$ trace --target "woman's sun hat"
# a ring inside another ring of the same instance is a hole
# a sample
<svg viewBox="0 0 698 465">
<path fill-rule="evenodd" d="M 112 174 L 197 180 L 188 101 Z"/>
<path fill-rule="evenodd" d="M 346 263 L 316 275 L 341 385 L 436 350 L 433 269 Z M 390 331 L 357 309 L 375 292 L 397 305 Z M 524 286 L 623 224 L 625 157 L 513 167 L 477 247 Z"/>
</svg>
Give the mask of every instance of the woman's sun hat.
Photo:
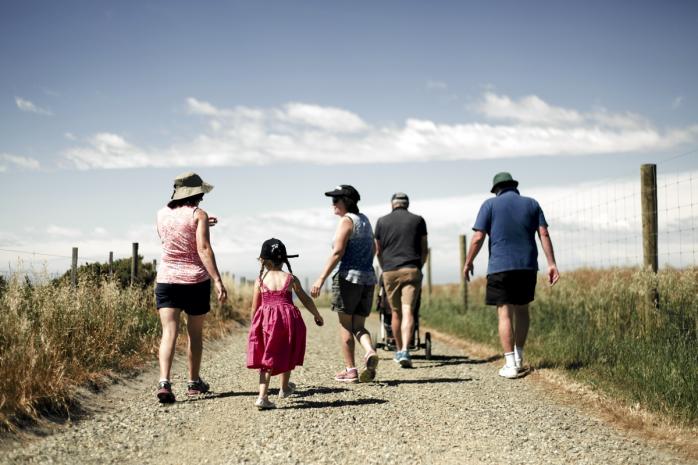
<svg viewBox="0 0 698 465">
<path fill-rule="evenodd" d="M 492 183 L 491 193 L 494 193 L 497 186 L 501 184 L 506 183 L 516 188 L 518 185 L 518 181 L 514 180 L 511 174 L 507 172 L 500 172 L 495 175 L 493 179 L 493 185 Z"/>
<path fill-rule="evenodd" d="M 279 240 L 275 238 L 272 238 L 265 241 L 262 245 L 260 253 L 259 258 L 264 259 L 278 261 L 283 261 L 289 258 L 294 258 L 299 256 L 298 254 L 292 255 L 288 255 L 286 249 L 285 245 Z"/>
<path fill-rule="evenodd" d="M 187 172 L 176 177 L 174 181 L 174 191 L 171 197 L 171 200 L 177 200 L 186 198 L 201 194 L 209 193 L 213 188 L 214 186 L 204 182 L 200 176 L 192 172 Z"/>
</svg>

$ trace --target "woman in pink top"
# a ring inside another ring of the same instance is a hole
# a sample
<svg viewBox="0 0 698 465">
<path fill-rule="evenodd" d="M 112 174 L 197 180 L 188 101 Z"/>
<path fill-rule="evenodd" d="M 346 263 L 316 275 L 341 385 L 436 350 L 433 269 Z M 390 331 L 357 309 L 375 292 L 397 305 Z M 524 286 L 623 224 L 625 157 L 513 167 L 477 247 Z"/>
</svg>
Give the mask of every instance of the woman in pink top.
<svg viewBox="0 0 698 465">
<path fill-rule="evenodd" d="M 228 295 L 222 283 L 210 242 L 209 227 L 216 224 L 217 220 L 198 207 L 204 195 L 212 190 L 213 186 L 206 183 L 195 173 L 186 173 L 175 178 L 171 201 L 157 213 L 157 228 L 163 247 L 162 255 L 156 278 L 156 301 L 163 330 L 159 351 L 160 377 L 157 396 L 161 403 L 171 403 L 175 401 L 170 380 L 170 374 L 178 331 L 180 312 L 184 311 L 187 315 L 189 375 L 187 395 L 198 395 L 209 391 L 209 385 L 201 379 L 199 373 L 203 348 L 202 331 L 205 314 L 210 311 L 211 279 L 215 285 L 218 301 L 223 303 Z"/>
</svg>

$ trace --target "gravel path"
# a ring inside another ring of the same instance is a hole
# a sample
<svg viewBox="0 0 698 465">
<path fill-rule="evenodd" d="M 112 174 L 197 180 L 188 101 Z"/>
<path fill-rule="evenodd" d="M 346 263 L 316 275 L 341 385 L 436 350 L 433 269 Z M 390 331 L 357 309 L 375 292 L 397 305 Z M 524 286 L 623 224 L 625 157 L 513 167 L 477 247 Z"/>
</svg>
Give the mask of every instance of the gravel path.
<svg viewBox="0 0 698 465">
<path fill-rule="evenodd" d="M 158 371 L 151 370 L 124 385 L 112 387 L 99 398 L 99 410 L 89 418 L 66 427 L 55 434 L 20 445 L 5 446 L 0 463 L 161 464 L 240 464 L 460 464 L 655 464 L 686 463 L 669 452 L 649 447 L 640 439 L 629 438 L 571 406 L 555 403 L 541 386 L 530 379 L 506 380 L 495 375 L 500 361 L 489 363 L 468 357 L 462 350 L 437 340 L 434 344 L 435 359 L 428 361 L 418 357 L 412 370 L 401 369 L 391 361 L 391 354 L 382 351 L 376 384 L 344 385 L 332 380 L 335 371 L 341 369 L 336 318 L 325 310 L 326 326 L 318 329 L 304 312 L 309 331 L 305 367 L 297 369 L 291 378 L 299 387 L 298 395 L 277 401 L 278 410 L 259 412 L 255 408 L 257 373 L 245 368 L 246 333 L 237 333 L 221 342 L 209 344 L 204 355 L 204 375 L 216 393 L 206 397 L 164 406 L 157 404 L 153 390 Z M 180 361 L 176 366 L 175 391 L 183 400 L 185 370 Z"/>
</svg>

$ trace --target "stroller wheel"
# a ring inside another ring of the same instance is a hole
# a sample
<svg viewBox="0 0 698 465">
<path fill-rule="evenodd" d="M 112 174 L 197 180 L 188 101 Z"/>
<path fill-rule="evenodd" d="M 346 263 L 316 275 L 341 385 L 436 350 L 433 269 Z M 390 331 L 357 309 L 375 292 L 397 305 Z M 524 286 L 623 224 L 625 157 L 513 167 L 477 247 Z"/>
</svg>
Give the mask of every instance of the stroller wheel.
<svg viewBox="0 0 698 465">
<path fill-rule="evenodd" d="M 425 358 L 429 361 L 432 357 L 432 344 L 431 335 L 428 331 L 425 334 Z"/>
</svg>

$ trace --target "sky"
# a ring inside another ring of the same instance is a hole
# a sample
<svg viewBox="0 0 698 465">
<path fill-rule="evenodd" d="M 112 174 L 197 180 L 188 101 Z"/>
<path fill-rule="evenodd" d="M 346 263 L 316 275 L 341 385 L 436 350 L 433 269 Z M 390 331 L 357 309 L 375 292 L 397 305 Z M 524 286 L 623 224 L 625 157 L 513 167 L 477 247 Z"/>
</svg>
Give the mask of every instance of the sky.
<svg viewBox="0 0 698 465">
<path fill-rule="evenodd" d="M 362 195 L 360 206 L 373 222 L 388 212 L 391 193 L 404 190 L 412 200 L 411 210 L 427 219 L 435 283 L 458 281 L 458 234 L 467 234 L 497 172 L 509 170 L 520 183 L 521 194 L 537 197 L 547 215 L 561 269 L 636 263 L 640 233 L 638 184 L 640 164 L 657 162 L 662 206 L 663 264 L 695 265 L 696 233 L 693 199 L 698 197 L 698 89 L 698 4 L 690 1 L 643 2 L 389 1 L 323 2 L 31 1 L 0 2 L 0 196 L 0 271 L 46 268 L 55 273 L 68 267 L 71 247 L 78 246 L 81 262 L 129 256 L 132 242 L 138 242 L 146 260 L 159 259 L 160 247 L 154 224 L 155 212 L 169 200 L 175 175 L 194 170 L 216 187 L 201 206 L 221 221 L 211 233 L 220 268 L 242 276 L 255 276 L 260 243 L 273 235 L 300 254 L 293 271 L 313 280 L 322 269 L 337 221 L 323 192 L 339 184 L 353 184 Z M 476 274 L 486 271 L 485 252 L 476 263 Z"/>
</svg>

